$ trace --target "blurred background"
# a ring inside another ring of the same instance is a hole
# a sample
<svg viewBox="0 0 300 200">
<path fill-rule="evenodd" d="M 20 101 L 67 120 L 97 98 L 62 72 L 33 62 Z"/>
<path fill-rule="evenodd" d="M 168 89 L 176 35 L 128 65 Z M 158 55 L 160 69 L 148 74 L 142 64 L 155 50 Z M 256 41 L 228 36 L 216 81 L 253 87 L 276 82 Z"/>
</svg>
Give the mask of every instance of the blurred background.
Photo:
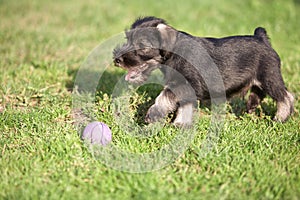
<svg viewBox="0 0 300 200">
<path fill-rule="evenodd" d="M 151 15 L 163 18 L 171 25 L 192 34 L 201 36 L 218 37 L 242 34 L 253 34 L 255 28 L 261 26 L 266 28 L 274 47 L 282 57 L 283 63 L 290 62 L 290 67 L 284 66 L 285 74 L 293 75 L 299 68 L 300 47 L 299 42 L 299 0 L 247 0 L 243 1 L 237 0 L 224 1 L 220 0 L 201 0 L 181 1 L 163 0 L 159 1 L 119 0 L 102 1 L 88 0 L 84 1 L 76 0 L 48 1 L 28 0 L 16 1 L 0 0 L 0 15 L 1 19 L 0 28 L 0 39 L 1 71 L 6 74 L 10 70 L 14 70 L 17 64 L 32 62 L 36 63 L 45 62 L 65 62 L 69 68 L 78 68 L 81 61 L 93 48 L 106 39 L 130 27 L 131 23 L 138 17 Z"/>
</svg>

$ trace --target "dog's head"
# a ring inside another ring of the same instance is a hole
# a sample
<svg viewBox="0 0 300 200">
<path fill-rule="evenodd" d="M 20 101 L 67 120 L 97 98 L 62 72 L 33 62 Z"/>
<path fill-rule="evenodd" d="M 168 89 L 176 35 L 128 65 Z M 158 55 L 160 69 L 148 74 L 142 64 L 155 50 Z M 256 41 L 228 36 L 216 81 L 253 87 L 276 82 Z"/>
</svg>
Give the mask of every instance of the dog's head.
<svg viewBox="0 0 300 200">
<path fill-rule="evenodd" d="M 128 71 L 127 75 L 125 76 L 125 80 L 134 83 L 140 84 L 146 81 L 153 70 L 160 67 L 167 58 L 168 52 L 170 52 L 176 40 L 176 36 L 177 32 L 172 28 L 166 24 L 164 20 L 158 18 L 152 17 L 146 17 L 137 20 L 133 23 L 130 30 L 125 32 L 126 36 L 127 42 L 121 46 L 114 49 L 113 56 L 115 66 L 121 67 Z"/>
</svg>

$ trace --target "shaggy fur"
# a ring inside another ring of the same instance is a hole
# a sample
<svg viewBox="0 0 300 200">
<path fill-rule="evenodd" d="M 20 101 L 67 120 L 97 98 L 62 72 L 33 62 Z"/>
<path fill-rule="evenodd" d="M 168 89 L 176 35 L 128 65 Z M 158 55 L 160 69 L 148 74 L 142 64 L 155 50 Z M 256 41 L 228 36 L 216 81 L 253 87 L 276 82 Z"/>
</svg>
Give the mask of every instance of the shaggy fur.
<svg viewBox="0 0 300 200">
<path fill-rule="evenodd" d="M 130 30 L 126 32 L 127 42 L 113 51 L 115 65 L 123 68 L 128 71 L 125 79 L 132 83 L 141 84 L 145 82 L 153 70 L 159 68 L 165 74 L 165 88 L 156 99 L 155 104 L 151 106 L 146 115 L 146 122 L 154 122 L 159 120 L 169 113 L 177 110 L 177 116 L 174 123 L 183 126 L 190 125 L 192 122 L 193 103 L 195 99 L 193 93 L 201 101 L 210 100 L 212 93 L 221 94 L 223 89 L 228 99 L 235 94 L 251 90 L 247 104 L 247 112 L 252 113 L 266 95 L 268 95 L 277 102 L 277 112 L 274 119 L 281 122 L 286 121 L 293 111 L 294 96 L 286 90 L 280 69 L 280 59 L 277 53 L 271 46 L 265 29 L 260 27 L 255 29 L 254 35 L 240 36 L 234 36 L 222 38 L 212 38 L 196 37 L 184 32 L 175 29 L 167 24 L 165 20 L 154 17 L 144 17 L 136 20 L 132 25 Z M 218 83 L 213 80 L 220 73 L 223 84 Z M 215 65 L 218 73 L 212 70 Z"/>
</svg>

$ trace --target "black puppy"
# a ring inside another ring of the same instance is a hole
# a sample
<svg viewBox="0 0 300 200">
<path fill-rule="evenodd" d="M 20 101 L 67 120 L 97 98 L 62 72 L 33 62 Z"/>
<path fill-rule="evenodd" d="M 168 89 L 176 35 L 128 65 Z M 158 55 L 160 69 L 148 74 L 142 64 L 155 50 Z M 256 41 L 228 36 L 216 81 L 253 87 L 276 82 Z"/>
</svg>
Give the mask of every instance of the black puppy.
<svg viewBox="0 0 300 200">
<path fill-rule="evenodd" d="M 278 55 L 271 46 L 264 28 L 256 28 L 254 34 L 250 36 L 235 36 L 223 38 L 206 38 L 196 37 L 184 32 L 178 31 L 166 23 L 165 20 L 154 17 L 144 17 L 136 20 L 132 25 L 130 30 L 126 32 L 127 43 L 122 46 L 115 48 L 113 53 L 115 65 L 126 69 L 128 73 L 125 78 L 128 82 L 141 84 L 146 81 L 150 74 L 155 69 L 160 68 L 163 72 L 165 76 L 165 88 L 156 99 L 155 104 L 151 106 L 146 115 L 146 122 L 150 123 L 159 120 L 169 113 L 177 110 L 177 116 L 174 123 L 183 126 L 192 124 L 192 118 L 194 95 L 201 101 L 210 99 L 213 93 L 215 98 L 219 95 L 226 94 L 227 99 L 235 94 L 251 90 L 247 104 L 247 110 L 249 113 L 253 112 L 267 94 L 277 102 L 277 112 L 274 120 L 284 122 L 292 114 L 293 110 L 294 96 L 286 90 L 280 69 L 280 59 Z"/>
</svg>

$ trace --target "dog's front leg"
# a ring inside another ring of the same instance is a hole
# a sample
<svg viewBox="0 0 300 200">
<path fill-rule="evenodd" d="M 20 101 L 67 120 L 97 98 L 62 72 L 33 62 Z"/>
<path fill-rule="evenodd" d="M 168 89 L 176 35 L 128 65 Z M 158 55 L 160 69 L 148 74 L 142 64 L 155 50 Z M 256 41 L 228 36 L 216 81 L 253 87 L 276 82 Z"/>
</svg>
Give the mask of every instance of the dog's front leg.
<svg viewBox="0 0 300 200">
<path fill-rule="evenodd" d="M 170 89 L 166 88 L 159 94 L 155 101 L 155 104 L 150 107 L 146 115 L 145 121 L 148 123 L 151 123 L 156 122 L 164 118 L 167 114 L 172 112 L 176 110 L 177 108 L 177 99 L 173 92 Z"/>
<path fill-rule="evenodd" d="M 176 117 L 173 123 L 177 126 L 184 127 L 188 127 L 192 125 L 192 119 L 194 110 L 194 106 L 193 103 L 189 102 L 190 103 L 185 103 L 184 105 L 180 105 L 178 108 Z"/>
</svg>

